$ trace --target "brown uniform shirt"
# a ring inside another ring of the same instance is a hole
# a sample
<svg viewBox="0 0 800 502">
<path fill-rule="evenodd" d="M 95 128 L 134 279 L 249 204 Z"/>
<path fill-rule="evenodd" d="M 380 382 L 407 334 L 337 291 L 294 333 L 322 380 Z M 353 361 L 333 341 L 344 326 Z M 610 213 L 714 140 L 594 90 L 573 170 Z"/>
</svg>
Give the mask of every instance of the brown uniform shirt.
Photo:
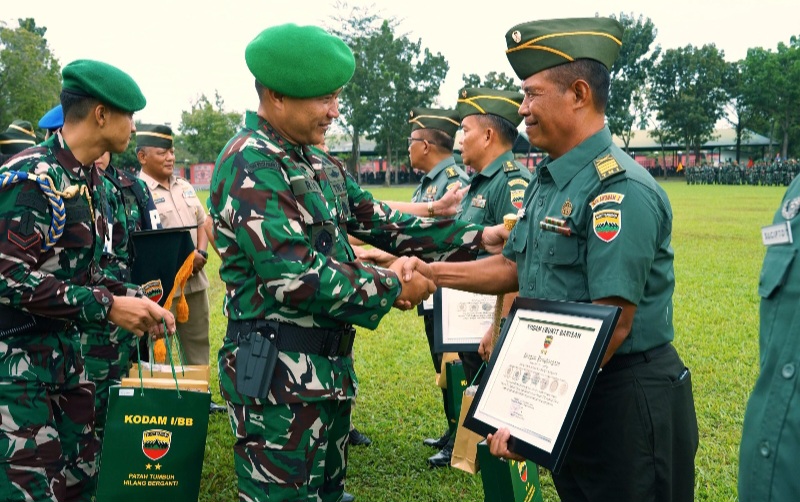
<svg viewBox="0 0 800 502">
<path fill-rule="evenodd" d="M 171 176 L 169 180 L 169 188 L 162 185 L 146 173 L 141 172 L 139 176 L 147 185 L 150 190 L 163 227 L 168 228 L 185 227 L 190 226 L 195 227 L 202 226 L 206 217 L 205 207 L 198 197 L 192 185 L 182 177 Z M 210 285 L 204 269 L 197 274 L 191 276 L 186 284 L 185 293 L 189 294 L 207 289 Z M 191 230 L 193 242 L 197 247 L 197 228 Z"/>
</svg>

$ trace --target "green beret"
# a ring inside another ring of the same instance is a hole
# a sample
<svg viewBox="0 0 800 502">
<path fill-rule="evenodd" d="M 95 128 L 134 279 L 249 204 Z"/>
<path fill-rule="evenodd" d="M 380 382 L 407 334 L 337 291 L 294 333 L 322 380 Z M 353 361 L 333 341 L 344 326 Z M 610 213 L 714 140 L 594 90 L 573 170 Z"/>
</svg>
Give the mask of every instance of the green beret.
<svg viewBox="0 0 800 502">
<path fill-rule="evenodd" d="M 66 65 L 62 71 L 63 89 L 76 94 L 94 98 L 101 102 L 126 112 L 135 112 L 145 108 L 146 100 L 139 87 L 133 79 L 128 74 L 113 66 L 102 62 L 90 60 L 76 60 Z"/>
<path fill-rule="evenodd" d="M 513 91 L 496 90 L 488 88 L 465 88 L 460 91 L 456 109 L 462 120 L 469 115 L 484 114 L 491 114 L 504 118 L 517 127 L 523 119 L 518 112 L 524 97 L 521 93 Z"/>
<path fill-rule="evenodd" d="M 22 120 L 14 120 L 7 128 L 5 132 L 0 133 L 0 153 L 8 155 L 18 153 L 30 147 L 35 146 L 38 142 L 34 129 L 30 122 Z"/>
<path fill-rule="evenodd" d="M 322 96 L 333 92 L 340 88 L 352 78 L 355 70 L 355 58 L 350 48 L 339 38 L 316 26 L 300 26 L 291 23 L 268 28 L 257 35 L 245 48 L 245 58 L 247 66 L 258 82 L 268 88 L 291 97 L 306 98 Z"/>
<path fill-rule="evenodd" d="M 141 147 L 148 146 L 169 149 L 173 147 L 173 132 L 169 126 L 163 125 L 140 124 L 136 126 L 136 146 Z"/>
<path fill-rule="evenodd" d="M 579 59 L 593 59 L 603 64 L 610 70 L 619 53 L 622 43 L 623 27 L 619 22 L 611 18 L 593 17 L 534 21 L 520 24 L 510 29 L 506 34 L 507 56 L 510 63 L 518 77 L 523 80 L 543 70 Z"/>
<path fill-rule="evenodd" d="M 412 108 L 409 121 L 412 125 L 412 131 L 419 129 L 437 129 L 444 132 L 451 137 L 455 137 L 456 132 L 460 126 L 460 116 L 455 110 L 449 109 Z"/>
</svg>

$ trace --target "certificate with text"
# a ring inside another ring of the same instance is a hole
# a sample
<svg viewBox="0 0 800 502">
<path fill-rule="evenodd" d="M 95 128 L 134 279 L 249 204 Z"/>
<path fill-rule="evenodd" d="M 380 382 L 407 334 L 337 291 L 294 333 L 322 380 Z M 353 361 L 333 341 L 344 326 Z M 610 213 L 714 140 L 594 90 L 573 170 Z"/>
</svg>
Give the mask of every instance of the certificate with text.
<svg viewBox="0 0 800 502">
<path fill-rule="evenodd" d="M 581 303 L 549 301 L 517 298 L 490 360 L 488 369 L 465 422 L 466 427 L 483 435 L 494 432 L 500 428 L 509 428 L 513 437 L 508 448 L 556 472 L 559 468 L 592 387 L 621 310 L 619 307 Z"/>
<path fill-rule="evenodd" d="M 446 288 L 438 288 L 434 294 L 434 351 L 439 352 L 476 352 L 483 336 L 493 323 L 495 307 L 497 302 L 495 295 L 484 295 Z"/>
</svg>

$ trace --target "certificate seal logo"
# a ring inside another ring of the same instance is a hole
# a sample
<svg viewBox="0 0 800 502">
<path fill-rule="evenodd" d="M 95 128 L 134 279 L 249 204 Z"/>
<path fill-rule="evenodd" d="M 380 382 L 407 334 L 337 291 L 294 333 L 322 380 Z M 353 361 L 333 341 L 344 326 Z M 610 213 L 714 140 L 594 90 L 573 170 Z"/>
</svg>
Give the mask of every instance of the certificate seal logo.
<svg viewBox="0 0 800 502">
<path fill-rule="evenodd" d="M 543 346 L 545 347 L 541 350 L 542 355 L 543 354 L 547 354 L 547 349 L 549 348 L 553 341 L 553 336 L 548 334 L 545 338 Z"/>
</svg>

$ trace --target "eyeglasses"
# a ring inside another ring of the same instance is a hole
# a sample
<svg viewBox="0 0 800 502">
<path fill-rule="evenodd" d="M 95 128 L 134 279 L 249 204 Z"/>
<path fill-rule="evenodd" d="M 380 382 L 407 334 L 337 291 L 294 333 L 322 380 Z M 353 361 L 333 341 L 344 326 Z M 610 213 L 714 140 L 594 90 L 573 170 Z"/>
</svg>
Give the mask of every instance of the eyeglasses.
<svg viewBox="0 0 800 502">
<path fill-rule="evenodd" d="M 420 141 L 428 144 L 429 145 L 435 146 L 438 144 L 432 142 L 425 139 L 419 138 L 408 137 L 407 140 L 408 147 L 410 147 L 413 142 L 416 141 Z"/>
</svg>

